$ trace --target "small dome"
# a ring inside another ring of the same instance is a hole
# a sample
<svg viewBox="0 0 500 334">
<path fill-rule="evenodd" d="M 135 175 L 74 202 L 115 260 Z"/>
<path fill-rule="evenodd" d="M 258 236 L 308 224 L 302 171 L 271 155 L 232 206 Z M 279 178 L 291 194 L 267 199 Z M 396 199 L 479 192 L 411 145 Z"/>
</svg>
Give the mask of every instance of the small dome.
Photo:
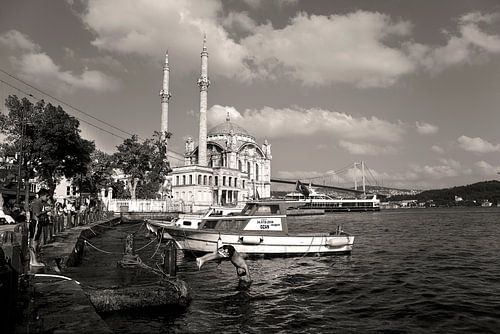
<svg viewBox="0 0 500 334">
<path fill-rule="evenodd" d="M 226 119 L 226 121 L 213 127 L 208 133 L 209 136 L 214 135 L 218 135 L 222 134 L 223 135 L 230 134 L 232 130 L 234 134 L 246 135 L 244 136 L 249 136 L 248 132 L 237 124 L 233 123 L 228 119 Z"/>
</svg>

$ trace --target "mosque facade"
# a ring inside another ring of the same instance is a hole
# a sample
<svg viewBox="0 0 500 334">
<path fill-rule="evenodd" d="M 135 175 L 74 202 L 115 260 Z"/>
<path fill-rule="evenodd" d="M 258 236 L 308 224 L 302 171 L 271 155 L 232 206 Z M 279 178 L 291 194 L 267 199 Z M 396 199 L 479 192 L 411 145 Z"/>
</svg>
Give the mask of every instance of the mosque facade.
<svg viewBox="0 0 500 334">
<path fill-rule="evenodd" d="M 188 137 L 185 143 L 184 165 L 173 167 L 171 173 L 167 176 L 165 189 L 169 192 L 170 197 L 195 211 L 204 209 L 214 205 L 230 206 L 240 204 L 252 198 L 270 197 L 271 185 L 271 145 L 265 140 L 260 146 L 255 138 L 242 127 L 231 121 L 229 114 L 224 122 L 207 131 L 207 112 L 208 90 L 210 83 L 208 76 L 208 52 L 205 38 L 203 42 L 203 49 L 201 53 L 201 74 L 197 83 L 200 89 L 199 132 L 197 145 L 192 137 Z M 162 104 L 162 133 L 168 132 L 168 106 L 171 95 L 169 89 L 169 66 L 167 53 L 163 70 L 163 86 L 160 92 Z"/>
</svg>

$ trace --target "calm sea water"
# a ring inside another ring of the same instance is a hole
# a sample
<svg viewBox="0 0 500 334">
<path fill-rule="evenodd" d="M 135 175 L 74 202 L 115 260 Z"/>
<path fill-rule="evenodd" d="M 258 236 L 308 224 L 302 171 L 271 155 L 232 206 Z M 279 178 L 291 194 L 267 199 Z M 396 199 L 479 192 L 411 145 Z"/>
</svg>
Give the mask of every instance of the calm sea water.
<svg viewBox="0 0 500 334">
<path fill-rule="evenodd" d="M 424 209 L 390 210 L 373 213 L 328 214 L 324 216 L 298 217 L 290 222 L 290 229 L 306 231 L 333 231 L 337 225 L 357 237 L 352 255 L 340 256 L 253 260 L 247 260 L 254 283 L 247 291 L 239 290 L 234 267 L 228 262 L 206 264 L 199 272 L 193 259 L 183 259 L 180 263 L 179 277 L 185 280 L 192 289 L 193 301 L 183 313 L 169 310 L 107 314 L 105 319 L 112 329 L 120 333 L 152 332 L 159 333 L 306 333 L 393 332 L 424 333 L 500 333 L 500 208 L 475 209 Z"/>
</svg>

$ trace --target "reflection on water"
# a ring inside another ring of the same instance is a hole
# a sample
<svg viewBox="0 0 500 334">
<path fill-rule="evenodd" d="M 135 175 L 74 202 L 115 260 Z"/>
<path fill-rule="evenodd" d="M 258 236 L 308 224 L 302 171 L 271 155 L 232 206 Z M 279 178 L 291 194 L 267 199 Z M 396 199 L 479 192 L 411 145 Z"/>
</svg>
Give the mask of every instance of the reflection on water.
<svg viewBox="0 0 500 334">
<path fill-rule="evenodd" d="M 171 310 L 159 310 L 105 315 L 105 319 L 114 330 L 122 333 L 151 332 L 202 333 L 212 332 L 275 333 L 306 332 L 398 332 L 443 333 L 498 332 L 500 325 L 498 310 L 500 303 L 500 263 L 497 259 L 500 252 L 500 211 L 496 208 L 481 209 L 451 209 L 384 211 L 377 213 L 352 213 L 296 218 L 290 223 L 290 230 L 315 231 L 331 231 L 338 225 L 357 237 L 352 254 L 347 256 L 313 257 L 254 260 L 247 260 L 254 283 L 247 291 L 238 290 L 238 282 L 234 267 L 229 262 L 207 263 L 199 272 L 193 259 L 180 259 L 179 276 L 191 286 L 194 301 L 183 313 L 176 313 Z"/>
</svg>

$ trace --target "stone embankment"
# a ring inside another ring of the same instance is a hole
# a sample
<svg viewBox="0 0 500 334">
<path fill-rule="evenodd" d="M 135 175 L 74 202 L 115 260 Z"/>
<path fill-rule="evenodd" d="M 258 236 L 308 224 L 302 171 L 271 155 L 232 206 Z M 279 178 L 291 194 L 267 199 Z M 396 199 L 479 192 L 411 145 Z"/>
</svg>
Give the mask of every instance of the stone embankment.
<svg viewBox="0 0 500 334">
<path fill-rule="evenodd" d="M 120 223 L 120 218 L 107 220 L 70 228 L 58 233 L 54 241 L 42 247 L 41 257 L 46 266 L 36 270 L 32 269 L 30 274 L 22 275 L 17 301 L 17 306 L 22 305 L 23 320 L 10 315 L 10 321 L 15 320 L 17 324 L 15 330 L 19 332 L 52 332 L 57 333 L 90 332 L 108 333 L 112 332 L 97 312 L 103 312 L 164 305 L 184 307 L 189 304 L 190 298 L 186 284 L 177 278 L 165 276 L 148 285 L 134 286 L 109 287 L 87 288 L 71 278 L 73 269 L 81 263 L 86 242 L 104 230 Z M 27 264 L 26 229 L 20 226 L 0 226 L 0 247 L 4 249 L 7 259 L 14 275 L 27 273 L 26 262 Z"/>
</svg>

